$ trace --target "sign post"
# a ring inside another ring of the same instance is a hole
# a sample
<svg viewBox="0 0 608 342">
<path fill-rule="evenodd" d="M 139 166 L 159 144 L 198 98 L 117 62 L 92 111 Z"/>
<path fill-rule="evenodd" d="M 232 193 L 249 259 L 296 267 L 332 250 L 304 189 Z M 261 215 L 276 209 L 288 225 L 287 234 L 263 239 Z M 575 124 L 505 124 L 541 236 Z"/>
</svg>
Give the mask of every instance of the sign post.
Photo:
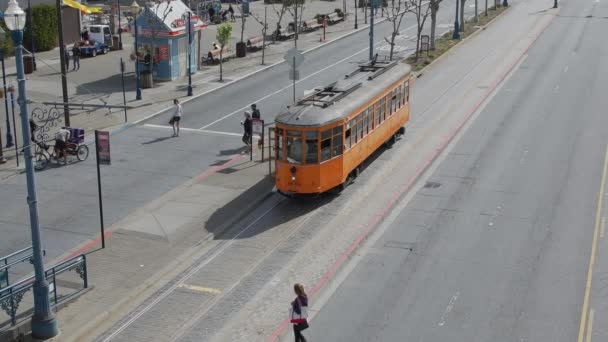
<svg viewBox="0 0 608 342">
<path fill-rule="evenodd" d="M 126 100 L 125 83 L 124 79 L 125 65 L 122 58 L 120 60 L 121 79 L 122 85 L 123 99 L 123 103 L 125 107 L 124 110 L 124 115 L 125 123 L 128 121 L 126 104 Z M 121 48 L 122 50 L 122 45 Z"/>
<path fill-rule="evenodd" d="M 251 142 L 251 147 L 252 145 L 251 151 L 253 148 L 253 135 L 257 135 L 259 140 L 257 140 L 262 142 L 262 161 L 263 159 L 263 153 L 264 155 L 263 146 L 263 141 L 264 125 L 264 121 L 260 119 L 252 119 L 252 132 L 251 137 L 252 135 Z M 252 154 L 250 157 L 250 161 L 252 161 Z"/>
<path fill-rule="evenodd" d="M 285 61 L 291 66 L 290 75 L 289 74 L 290 80 L 293 80 L 293 103 L 296 104 L 296 80 L 299 80 L 299 72 L 297 69 L 299 65 L 304 61 L 304 57 L 297 48 L 294 47 L 287 51 L 284 57 Z"/>
<path fill-rule="evenodd" d="M 100 164 L 106 165 L 110 165 L 111 161 L 110 156 L 110 147 L 109 132 L 105 131 L 97 131 L 96 129 L 95 134 L 96 157 L 97 179 L 98 187 L 99 209 L 100 213 L 101 235 L 102 248 L 105 248 L 105 231 L 104 222 L 103 207 L 102 194 L 100 174 Z"/>
</svg>

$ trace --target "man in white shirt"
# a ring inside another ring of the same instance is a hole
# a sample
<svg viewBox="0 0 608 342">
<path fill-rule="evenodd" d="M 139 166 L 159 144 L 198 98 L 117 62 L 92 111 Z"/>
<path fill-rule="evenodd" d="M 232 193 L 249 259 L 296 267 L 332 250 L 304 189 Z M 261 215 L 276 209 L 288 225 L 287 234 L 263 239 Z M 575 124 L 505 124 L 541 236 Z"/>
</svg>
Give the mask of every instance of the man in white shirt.
<svg viewBox="0 0 608 342">
<path fill-rule="evenodd" d="M 66 127 L 63 127 L 56 133 L 55 138 L 55 154 L 58 161 L 62 156 L 64 159 L 64 163 L 67 164 L 67 160 L 66 145 L 69 140 L 70 132 Z"/>
<path fill-rule="evenodd" d="M 183 109 L 181 104 L 179 103 L 178 99 L 174 99 L 174 109 L 173 118 L 172 116 L 171 122 L 173 129 L 173 137 L 177 137 L 179 136 L 180 126 L 180 121 L 183 113 Z"/>
</svg>

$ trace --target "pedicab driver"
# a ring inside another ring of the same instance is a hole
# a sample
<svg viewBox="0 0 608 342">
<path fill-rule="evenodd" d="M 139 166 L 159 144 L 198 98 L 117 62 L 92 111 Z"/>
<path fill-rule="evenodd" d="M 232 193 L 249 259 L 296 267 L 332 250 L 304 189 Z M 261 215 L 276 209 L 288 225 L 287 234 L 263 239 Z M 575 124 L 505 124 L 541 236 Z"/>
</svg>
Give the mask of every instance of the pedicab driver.
<svg viewBox="0 0 608 342">
<path fill-rule="evenodd" d="M 70 131 L 65 127 L 63 127 L 56 133 L 55 138 L 55 153 L 57 160 L 62 157 L 64 158 L 64 163 L 68 164 L 67 163 L 67 160 L 66 145 L 69 140 L 70 136 Z"/>
</svg>

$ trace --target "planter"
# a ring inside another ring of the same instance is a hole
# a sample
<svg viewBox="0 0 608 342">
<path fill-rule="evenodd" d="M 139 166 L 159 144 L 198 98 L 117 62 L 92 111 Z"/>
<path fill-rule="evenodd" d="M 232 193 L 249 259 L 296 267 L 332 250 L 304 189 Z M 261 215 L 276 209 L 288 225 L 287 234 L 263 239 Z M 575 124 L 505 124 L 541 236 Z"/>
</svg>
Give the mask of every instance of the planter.
<svg viewBox="0 0 608 342">
<path fill-rule="evenodd" d="M 237 42 L 236 47 L 236 57 L 245 57 L 246 55 L 246 43 L 244 42 Z"/>
<path fill-rule="evenodd" d="M 140 82 L 141 88 L 145 89 L 152 88 L 153 86 L 153 76 L 151 71 L 147 70 L 140 72 Z"/>
</svg>

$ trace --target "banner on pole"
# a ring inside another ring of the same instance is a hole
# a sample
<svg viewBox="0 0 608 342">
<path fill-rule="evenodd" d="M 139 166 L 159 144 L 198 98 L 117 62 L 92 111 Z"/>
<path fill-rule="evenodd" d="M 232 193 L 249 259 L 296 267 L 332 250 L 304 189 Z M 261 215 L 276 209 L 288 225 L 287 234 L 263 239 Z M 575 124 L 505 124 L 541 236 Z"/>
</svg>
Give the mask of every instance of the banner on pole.
<svg viewBox="0 0 608 342">
<path fill-rule="evenodd" d="M 103 165 L 111 165 L 110 143 L 110 139 L 109 132 L 105 131 L 97 131 L 98 137 L 98 143 L 97 150 L 99 158 L 99 163 Z"/>
</svg>

